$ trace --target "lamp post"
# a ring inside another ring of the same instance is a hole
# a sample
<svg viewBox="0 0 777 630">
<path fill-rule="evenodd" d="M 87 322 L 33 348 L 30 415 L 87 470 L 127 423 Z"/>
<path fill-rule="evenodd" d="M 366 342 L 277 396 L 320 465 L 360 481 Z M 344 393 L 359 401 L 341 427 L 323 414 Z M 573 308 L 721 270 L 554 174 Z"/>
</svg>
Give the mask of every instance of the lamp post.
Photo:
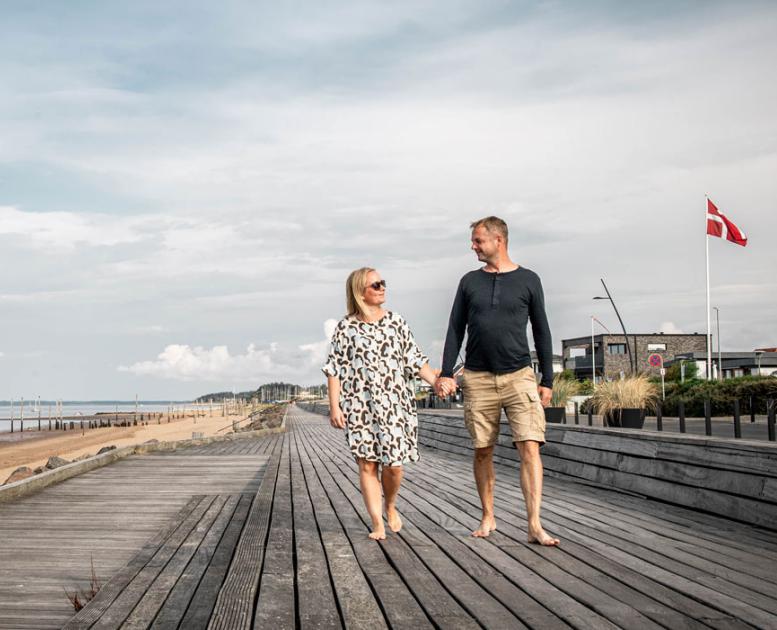
<svg viewBox="0 0 777 630">
<path fill-rule="evenodd" d="M 594 318 L 595 317 L 591 316 L 591 346 L 592 368 L 592 381 L 594 390 L 596 386 L 596 368 L 595 355 L 594 332 Z"/>
<path fill-rule="evenodd" d="M 764 351 L 760 350 L 756 350 L 755 353 L 756 354 L 757 364 L 758 376 L 761 376 L 761 357 Z"/>
<path fill-rule="evenodd" d="M 611 333 L 608 328 L 600 321 L 596 317 L 592 315 L 591 318 L 591 344 L 592 366 L 592 381 L 595 390 L 596 382 L 596 373 L 595 350 L 595 341 L 594 322 L 598 323 L 608 334 L 612 334 Z M 604 379 L 604 361 L 602 366 L 603 374 Z"/>
<path fill-rule="evenodd" d="M 606 297 L 602 296 L 593 297 L 594 300 L 600 300 L 604 299 L 609 300 L 621 325 L 626 343 L 626 349 L 628 354 L 630 370 L 633 376 L 636 372 L 636 367 L 634 363 L 630 345 L 627 333 L 622 319 L 607 287 L 603 279 L 600 279 L 607 295 Z"/>
<path fill-rule="evenodd" d="M 718 364 L 718 381 L 722 380 L 722 359 L 720 341 L 719 311 L 719 307 L 713 307 L 716 313 L 716 340 L 717 344 Z"/>
</svg>

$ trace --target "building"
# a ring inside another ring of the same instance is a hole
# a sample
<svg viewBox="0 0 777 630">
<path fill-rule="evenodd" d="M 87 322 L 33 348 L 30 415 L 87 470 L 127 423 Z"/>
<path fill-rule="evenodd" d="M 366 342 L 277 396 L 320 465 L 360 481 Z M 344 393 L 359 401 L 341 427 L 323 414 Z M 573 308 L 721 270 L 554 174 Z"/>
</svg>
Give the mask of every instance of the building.
<svg viewBox="0 0 777 630">
<path fill-rule="evenodd" d="M 760 349 L 750 352 L 725 352 L 712 354 L 712 373 L 713 379 L 718 377 L 718 365 L 719 357 L 722 366 L 722 375 L 724 379 L 750 375 L 754 376 L 759 375 L 764 376 L 777 375 L 777 348 L 773 349 Z M 699 377 L 704 378 L 706 374 L 706 366 L 707 356 L 705 352 L 697 352 L 681 353 L 675 356 L 672 362 L 667 362 L 668 366 L 673 362 L 696 363 Z"/>
<path fill-rule="evenodd" d="M 562 340 L 563 369 L 571 370 L 578 379 L 592 379 L 594 364 L 597 382 L 619 378 L 630 373 L 629 355 L 624 335 L 610 334 L 600 334 Z M 676 355 L 691 353 L 704 353 L 706 358 L 706 336 L 700 333 L 684 334 L 673 334 L 656 333 L 652 334 L 628 334 L 628 341 L 638 373 L 660 375 L 660 364 L 654 366 L 649 363 L 649 357 L 655 354 L 660 355 L 666 367 Z M 700 376 L 706 372 L 702 368 Z"/>
</svg>

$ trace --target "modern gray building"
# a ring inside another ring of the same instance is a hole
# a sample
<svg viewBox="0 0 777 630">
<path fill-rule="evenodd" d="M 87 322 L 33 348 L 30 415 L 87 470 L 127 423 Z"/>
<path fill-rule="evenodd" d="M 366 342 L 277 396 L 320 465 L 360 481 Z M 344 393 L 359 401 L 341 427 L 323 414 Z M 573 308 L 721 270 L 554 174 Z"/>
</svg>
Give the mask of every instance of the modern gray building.
<svg viewBox="0 0 777 630">
<path fill-rule="evenodd" d="M 753 375 L 768 376 L 777 374 L 777 350 L 773 349 L 767 350 L 758 350 L 747 352 L 732 352 L 712 353 L 712 372 L 713 378 L 718 378 L 718 370 L 722 368 L 722 379 Z M 673 362 L 697 363 L 699 376 L 706 374 L 706 350 L 702 352 L 680 353 L 674 357 Z M 720 359 L 721 368 L 717 365 Z M 673 363 L 668 361 L 667 366 Z"/>
<path fill-rule="evenodd" d="M 673 334 L 655 333 L 653 334 L 628 334 L 628 342 L 624 335 L 610 334 L 602 334 L 562 340 L 562 355 L 565 369 L 572 371 L 578 379 L 592 379 L 594 367 L 597 382 L 619 378 L 630 373 L 628 343 L 638 373 L 660 374 L 660 365 L 650 365 L 649 356 L 656 354 L 661 356 L 665 366 L 677 355 L 691 353 L 706 353 L 706 336 L 700 333 L 684 334 Z M 699 375 L 705 374 L 703 369 Z"/>
</svg>

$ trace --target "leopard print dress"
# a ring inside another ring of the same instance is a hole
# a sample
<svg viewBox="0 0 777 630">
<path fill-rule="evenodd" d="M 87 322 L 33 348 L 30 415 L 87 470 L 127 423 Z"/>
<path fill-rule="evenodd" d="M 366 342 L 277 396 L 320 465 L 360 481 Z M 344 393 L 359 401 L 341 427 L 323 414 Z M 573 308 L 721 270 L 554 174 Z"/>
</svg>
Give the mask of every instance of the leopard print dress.
<svg viewBox="0 0 777 630">
<path fill-rule="evenodd" d="M 401 316 L 390 311 L 377 322 L 364 322 L 348 316 L 339 322 L 334 332 L 329 357 L 322 370 L 326 375 L 339 377 L 341 385 L 340 405 L 346 420 L 346 439 L 354 458 L 377 462 L 384 466 L 396 466 L 418 460 L 416 404 L 411 380 L 428 360 L 419 349 L 407 324 Z"/>
</svg>

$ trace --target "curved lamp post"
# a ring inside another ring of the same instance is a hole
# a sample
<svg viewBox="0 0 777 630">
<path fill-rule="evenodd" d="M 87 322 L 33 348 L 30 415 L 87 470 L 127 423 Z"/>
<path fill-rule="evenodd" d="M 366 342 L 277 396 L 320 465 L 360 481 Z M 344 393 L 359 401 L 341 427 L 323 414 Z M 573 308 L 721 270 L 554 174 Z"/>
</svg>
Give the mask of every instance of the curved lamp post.
<svg viewBox="0 0 777 630">
<path fill-rule="evenodd" d="M 634 363 L 630 345 L 627 333 L 622 319 L 607 287 L 603 279 L 600 280 L 607 294 L 607 297 L 599 296 L 592 298 L 595 300 L 603 300 L 601 299 L 609 300 L 621 325 L 625 339 L 627 352 L 629 359 L 629 364 L 632 375 L 636 374 L 636 367 Z"/>
</svg>

